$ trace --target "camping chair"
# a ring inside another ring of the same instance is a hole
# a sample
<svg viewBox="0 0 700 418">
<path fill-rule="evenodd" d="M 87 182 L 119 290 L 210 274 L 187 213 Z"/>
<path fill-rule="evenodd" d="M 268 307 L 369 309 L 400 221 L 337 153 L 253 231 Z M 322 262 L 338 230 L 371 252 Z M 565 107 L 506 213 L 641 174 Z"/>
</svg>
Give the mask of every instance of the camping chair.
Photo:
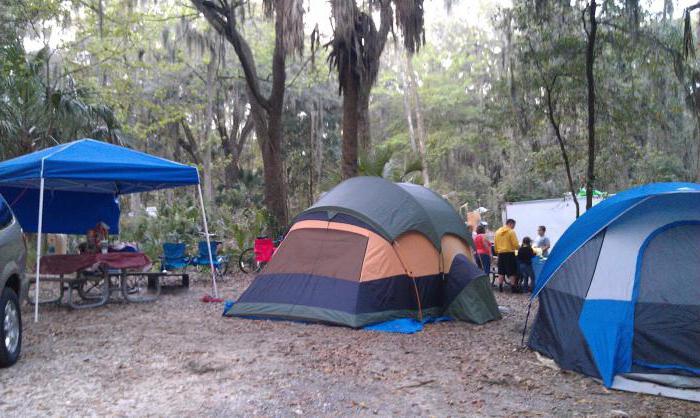
<svg viewBox="0 0 700 418">
<path fill-rule="evenodd" d="M 218 246 L 222 243 L 218 241 L 210 241 L 212 259 L 214 268 L 218 274 L 224 275 L 227 271 L 229 261 L 227 256 L 217 255 Z M 210 266 L 209 254 L 207 248 L 207 241 L 199 241 L 198 246 L 199 254 L 191 260 L 191 264 L 200 268 L 205 268 Z"/>
<path fill-rule="evenodd" d="M 160 258 L 161 262 L 161 271 L 180 270 L 184 271 L 190 263 L 190 259 L 186 254 L 186 244 L 182 243 L 163 243 L 163 254 Z"/>
</svg>

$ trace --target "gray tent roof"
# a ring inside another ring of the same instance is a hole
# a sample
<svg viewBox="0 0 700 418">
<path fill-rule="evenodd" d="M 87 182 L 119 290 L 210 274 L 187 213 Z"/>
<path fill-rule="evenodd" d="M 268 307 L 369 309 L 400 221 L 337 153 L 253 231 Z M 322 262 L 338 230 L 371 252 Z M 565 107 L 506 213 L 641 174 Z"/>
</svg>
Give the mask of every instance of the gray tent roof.
<svg viewBox="0 0 700 418">
<path fill-rule="evenodd" d="M 329 219 L 340 213 L 350 215 L 357 218 L 371 226 L 389 241 L 393 241 L 402 234 L 409 231 L 417 231 L 422 233 L 432 241 L 436 248 L 441 249 L 441 237 L 446 234 L 453 234 L 462 238 L 471 246 L 472 242 L 464 223 L 452 206 L 439 195 L 429 189 L 418 185 L 405 183 L 394 183 L 379 177 L 355 177 L 341 183 L 324 195 L 312 206 L 301 214 L 324 211 L 328 212 Z"/>
</svg>

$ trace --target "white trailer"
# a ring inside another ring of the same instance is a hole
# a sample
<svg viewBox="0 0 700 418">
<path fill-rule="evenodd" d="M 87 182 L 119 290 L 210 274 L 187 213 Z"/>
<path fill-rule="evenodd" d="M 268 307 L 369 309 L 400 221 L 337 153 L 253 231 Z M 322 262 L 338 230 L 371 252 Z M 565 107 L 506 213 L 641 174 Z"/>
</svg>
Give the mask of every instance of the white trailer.
<svg viewBox="0 0 700 418">
<path fill-rule="evenodd" d="M 534 240 L 537 235 L 537 230 L 540 225 L 544 225 L 547 229 L 546 234 L 550 239 L 552 247 L 565 231 L 576 220 L 576 209 L 572 197 L 562 197 L 564 198 L 526 201 L 509 203 L 504 204 L 502 212 L 503 223 L 510 218 L 514 219 L 516 222 L 515 230 L 518 238 L 521 242 L 523 237 L 528 236 Z M 585 198 L 578 198 L 581 214 L 585 212 L 586 201 Z M 593 205 L 601 201 L 601 198 L 594 198 Z"/>
</svg>

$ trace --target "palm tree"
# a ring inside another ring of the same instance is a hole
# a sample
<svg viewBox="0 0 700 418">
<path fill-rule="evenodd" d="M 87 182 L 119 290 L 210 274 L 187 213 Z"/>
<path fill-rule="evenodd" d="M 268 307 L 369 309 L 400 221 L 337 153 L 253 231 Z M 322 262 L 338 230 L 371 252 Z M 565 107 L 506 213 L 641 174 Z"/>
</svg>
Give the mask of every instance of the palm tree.
<svg viewBox="0 0 700 418">
<path fill-rule="evenodd" d="M 343 179 L 358 175 L 358 147 L 367 152 L 370 143 L 369 102 L 371 89 L 377 78 L 381 56 L 389 33 L 393 28 L 395 19 L 403 37 L 404 47 L 409 54 L 416 52 L 424 42 L 423 0 L 371 0 L 359 6 L 357 0 L 331 0 L 332 19 L 335 25 L 333 39 L 325 46 L 331 48 L 328 60 L 331 70 L 337 71 L 339 82 L 339 92 L 343 97 L 343 122 L 342 171 Z M 372 15 L 374 11 L 379 11 L 380 25 L 377 29 Z"/>
<path fill-rule="evenodd" d="M 49 87 L 43 77 L 49 51 L 43 49 L 34 55 L 26 54 L 19 41 L 0 47 L 0 157 L 4 159 L 31 152 L 39 148 L 74 139 L 83 136 L 89 136 L 111 142 L 122 143 L 126 137 L 121 131 L 112 110 L 105 105 L 87 103 L 88 92 L 75 87 L 72 79 L 67 79 L 66 86 Z"/>
<path fill-rule="evenodd" d="M 420 158 L 414 158 L 401 162 L 396 156 L 396 149 L 386 146 L 377 149 L 370 153 L 364 153 L 359 157 L 358 166 L 358 171 L 359 175 L 381 177 L 396 182 L 407 182 L 421 184 L 423 183 L 422 174 L 423 167 Z"/>
</svg>

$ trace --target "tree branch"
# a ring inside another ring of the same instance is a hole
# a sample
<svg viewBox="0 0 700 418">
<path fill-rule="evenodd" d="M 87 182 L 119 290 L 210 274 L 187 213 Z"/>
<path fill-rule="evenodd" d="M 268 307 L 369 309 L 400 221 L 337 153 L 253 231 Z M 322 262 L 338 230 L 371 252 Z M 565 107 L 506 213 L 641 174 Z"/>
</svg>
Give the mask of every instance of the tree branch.
<svg viewBox="0 0 700 418">
<path fill-rule="evenodd" d="M 180 135 L 177 135 L 177 140 L 179 145 L 190 155 L 193 160 L 194 164 L 201 165 L 201 160 L 199 156 L 197 144 L 191 129 L 187 122 L 183 119 L 180 120 L 180 125 L 183 129 L 185 136 L 186 141 L 184 141 Z"/>
<path fill-rule="evenodd" d="M 235 26 L 235 16 L 234 12 L 235 4 L 233 7 L 229 6 L 220 7 L 216 6 L 211 2 L 206 0 L 191 0 L 192 4 L 204 15 L 207 20 L 218 33 L 225 36 L 232 45 L 238 57 L 244 72 L 245 78 L 251 93 L 254 98 L 268 113 L 271 107 L 269 99 L 264 98 L 261 94 L 253 55 L 249 45 L 237 30 Z"/>
<path fill-rule="evenodd" d="M 299 76 L 306 67 L 310 61 L 314 58 L 314 55 L 310 55 L 301 66 L 290 82 L 286 85 L 287 88 L 291 88 Z"/>
<path fill-rule="evenodd" d="M 249 116 L 246 121 L 242 129 L 236 145 L 239 156 L 247 139 L 252 132 L 254 127 L 253 118 Z"/>
</svg>

